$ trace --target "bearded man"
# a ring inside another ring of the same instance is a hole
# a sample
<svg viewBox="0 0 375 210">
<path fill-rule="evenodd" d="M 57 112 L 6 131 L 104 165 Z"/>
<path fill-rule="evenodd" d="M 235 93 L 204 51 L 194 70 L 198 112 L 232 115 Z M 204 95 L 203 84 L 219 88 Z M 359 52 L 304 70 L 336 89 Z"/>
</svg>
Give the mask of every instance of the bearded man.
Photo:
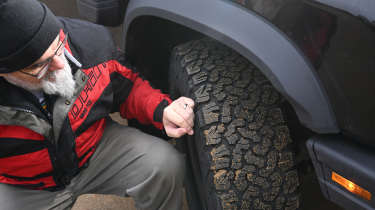
<svg viewBox="0 0 375 210">
<path fill-rule="evenodd" d="M 173 101 L 166 95 L 153 88 L 134 71 L 125 64 L 125 58 L 116 50 L 110 34 L 104 27 L 83 21 L 66 18 L 58 18 L 43 4 L 35 0 L 0 0 L 0 128 L 0 210 L 37 209 L 70 209 L 79 195 L 89 193 L 112 194 L 122 196 L 133 196 L 137 209 L 159 209 L 172 210 L 181 208 L 182 187 L 184 176 L 184 158 L 171 145 L 160 139 L 112 121 L 107 114 L 120 111 L 121 116 L 128 119 L 134 118 L 144 124 L 152 124 L 171 137 L 179 137 L 186 134 L 193 135 L 194 116 L 193 109 L 194 103 L 190 98 L 182 97 Z"/>
</svg>

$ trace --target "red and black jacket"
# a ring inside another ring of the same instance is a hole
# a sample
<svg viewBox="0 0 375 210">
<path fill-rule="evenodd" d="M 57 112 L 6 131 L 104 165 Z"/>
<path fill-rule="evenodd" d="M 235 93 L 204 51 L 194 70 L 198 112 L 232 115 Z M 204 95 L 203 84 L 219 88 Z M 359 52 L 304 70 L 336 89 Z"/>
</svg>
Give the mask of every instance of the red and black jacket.
<svg viewBox="0 0 375 210">
<path fill-rule="evenodd" d="M 124 58 L 117 52 L 109 32 L 103 27 L 83 21 L 65 18 L 61 18 L 64 27 L 60 33 L 60 40 L 64 39 L 66 33 L 69 33 L 68 43 L 64 48 L 82 65 L 81 67 L 75 62 L 70 62 L 77 85 L 73 98 L 65 98 L 54 96 L 48 96 L 49 108 L 52 117 L 48 117 L 35 96 L 23 89 L 10 84 L 3 79 L 0 80 L 0 182 L 33 189 L 58 190 L 66 186 L 79 171 L 86 166 L 101 138 L 106 125 L 106 118 L 110 112 L 119 112 L 125 118 L 130 119 L 135 118 L 143 124 L 151 124 L 162 130 L 162 111 L 171 101 L 168 96 L 153 88 L 134 71 L 125 66 Z"/>
</svg>

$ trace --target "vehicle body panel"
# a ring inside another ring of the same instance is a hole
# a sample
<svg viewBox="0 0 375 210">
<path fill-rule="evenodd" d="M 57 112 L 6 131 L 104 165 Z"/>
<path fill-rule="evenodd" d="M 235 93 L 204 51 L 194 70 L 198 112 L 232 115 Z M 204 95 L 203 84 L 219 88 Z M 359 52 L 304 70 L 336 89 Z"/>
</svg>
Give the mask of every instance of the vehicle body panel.
<svg viewBox="0 0 375 210">
<path fill-rule="evenodd" d="M 343 133 L 354 136 L 363 142 L 371 144 L 375 136 L 373 132 L 375 125 L 375 48 L 375 29 L 373 23 L 375 16 L 375 1 L 349 1 L 319 0 L 322 4 L 311 1 L 287 0 L 261 0 L 235 1 L 239 4 L 258 13 L 270 21 L 296 43 L 314 67 L 328 94 L 340 128 Z M 322 3 L 340 8 L 335 9 Z M 351 14 L 360 15 L 357 17 Z"/>
<path fill-rule="evenodd" d="M 327 199 L 332 201 L 346 209 L 353 209 L 357 210 L 362 209 L 375 209 L 375 201 L 373 198 L 373 193 L 375 189 L 375 167 L 371 160 L 375 159 L 375 154 L 373 150 L 366 146 L 359 144 L 354 141 L 343 136 L 326 135 L 314 136 L 308 140 L 306 145 L 310 156 L 313 163 L 322 192 Z M 359 192 L 363 195 L 363 190 L 368 191 L 367 195 L 370 195 L 367 199 L 351 192 L 333 180 L 333 172 L 344 178 L 361 187 L 363 189 L 354 191 Z"/>
<path fill-rule="evenodd" d="M 167 20 L 216 39 L 235 50 L 255 64 L 273 84 L 287 99 L 293 107 L 298 116 L 301 123 L 312 130 L 319 133 L 334 133 L 341 132 L 355 137 L 365 143 L 371 144 L 375 136 L 372 131 L 375 126 L 375 101 L 374 97 L 375 87 L 375 35 L 374 29 L 375 9 L 375 2 L 371 0 L 357 0 L 353 1 L 345 0 L 237 0 L 208 0 L 203 2 L 195 0 L 185 1 L 157 0 L 111 0 L 115 2 L 121 2 L 129 5 L 125 14 L 124 37 L 131 37 L 133 32 L 129 30 L 136 20 L 146 16 Z M 155 30 L 144 39 L 152 39 L 158 35 L 159 31 Z M 135 40 L 124 40 L 125 51 L 128 44 Z M 142 29 L 141 25 L 137 30 L 139 34 Z M 143 23 L 145 28 L 151 26 Z M 91 0 L 96 3 L 101 0 Z"/>
<path fill-rule="evenodd" d="M 124 29 L 125 37 L 134 20 L 143 16 L 154 16 L 169 20 L 185 26 L 214 38 L 235 50 L 248 59 L 258 67 L 272 83 L 278 91 L 282 93 L 292 105 L 302 123 L 309 128 L 317 132 L 324 133 L 336 133 L 339 131 L 327 96 L 317 75 L 309 61 L 305 58 L 303 54 L 287 36 L 263 18 L 253 12 L 244 9 L 229 1 L 208 0 L 203 2 L 198 0 L 181 1 L 165 0 L 143 0 L 141 1 L 130 1 L 125 16 Z"/>
</svg>

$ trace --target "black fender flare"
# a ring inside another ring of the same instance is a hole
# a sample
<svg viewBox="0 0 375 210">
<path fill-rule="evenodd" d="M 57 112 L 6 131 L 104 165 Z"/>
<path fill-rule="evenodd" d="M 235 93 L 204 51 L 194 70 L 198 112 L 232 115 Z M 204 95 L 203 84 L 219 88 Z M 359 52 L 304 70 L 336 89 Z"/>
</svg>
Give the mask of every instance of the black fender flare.
<svg viewBox="0 0 375 210">
<path fill-rule="evenodd" d="M 337 133 L 339 130 L 332 108 L 322 84 L 319 79 L 312 66 L 292 41 L 282 32 L 265 19 L 253 12 L 242 8 L 235 4 L 227 0 L 207 0 L 203 1 L 197 0 L 182 1 L 168 0 L 130 0 L 126 12 L 124 22 L 124 31 L 125 37 L 132 21 L 141 16 L 153 16 L 168 20 L 200 32 L 217 40 L 235 50 L 250 61 L 259 68 L 275 87 L 289 102 L 293 107 L 301 123 L 312 130 L 319 133 Z M 123 46 L 127 46 L 124 40 Z"/>
</svg>

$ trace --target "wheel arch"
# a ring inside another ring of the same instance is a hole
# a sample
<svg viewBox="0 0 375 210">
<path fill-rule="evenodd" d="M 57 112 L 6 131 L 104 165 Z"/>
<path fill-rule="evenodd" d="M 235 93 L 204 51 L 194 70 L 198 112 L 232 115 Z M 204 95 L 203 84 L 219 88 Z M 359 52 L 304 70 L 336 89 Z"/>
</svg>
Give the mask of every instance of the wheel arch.
<svg viewBox="0 0 375 210">
<path fill-rule="evenodd" d="M 148 49 L 139 46 L 146 42 L 153 42 L 157 47 L 151 49 L 149 53 L 158 54 L 164 50 L 160 41 L 167 42 L 162 44 L 172 45 L 202 34 L 213 38 L 233 49 L 257 66 L 276 88 L 289 102 L 293 107 L 301 123 L 312 130 L 319 133 L 335 133 L 339 131 L 330 103 L 323 87 L 312 66 L 290 39 L 265 19 L 228 1 L 222 0 L 208 0 L 204 1 L 194 0 L 185 1 L 163 0 L 147 0 L 141 1 L 131 0 L 126 11 L 123 29 L 124 33 L 122 45 L 125 51 L 136 54 L 129 56 L 137 57 L 136 49 L 143 51 Z M 171 37 L 163 40 L 164 35 L 171 32 L 162 31 L 168 28 L 174 32 L 181 31 L 181 37 Z M 149 29 L 155 22 L 149 20 L 160 19 L 161 30 L 157 31 Z M 142 33 L 142 38 L 134 39 Z M 155 72 L 151 75 L 163 75 Z M 169 28 L 178 27 L 175 29 Z"/>
</svg>

